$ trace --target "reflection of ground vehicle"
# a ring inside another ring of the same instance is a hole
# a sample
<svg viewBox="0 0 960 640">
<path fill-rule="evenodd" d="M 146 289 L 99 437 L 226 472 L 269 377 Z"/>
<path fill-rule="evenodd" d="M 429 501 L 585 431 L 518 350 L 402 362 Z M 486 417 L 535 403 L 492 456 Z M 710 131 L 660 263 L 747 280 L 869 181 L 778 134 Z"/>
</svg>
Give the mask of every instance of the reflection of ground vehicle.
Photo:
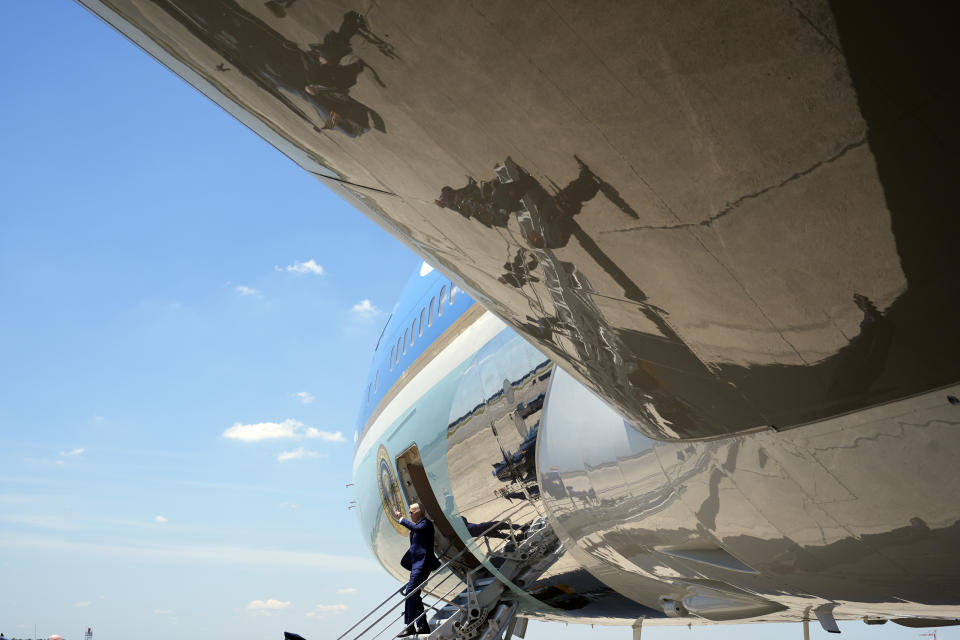
<svg viewBox="0 0 960 640">
<path fill-rule="evenodd" d="M 528 403 L 526 403 L 517 409 L 519 417 L 525 418 L 542 409 L 545 396 L 545 394 L 541 393 Z M 549 372 L 545 374 L 542 374 L 541 378 L 549 377 Z"/>
<path fill-rule="evenodd" d="M 530 430 L 526 438 L 521 443 L 520 448 L 514 453 L 504 452 L 504 460 L 493 465 L 493 473 L 500 481 L 507 481 L 518 479 L 535 478 L 536 472 L 534 464 L 537 434 L 539 427 L 539 420 Z M 540 401 L 535 410 L 530 410 L 530 404 L 524 407 L 527 416 L 542 407 L 542 395 L 538 397 Z"/>
</svg>

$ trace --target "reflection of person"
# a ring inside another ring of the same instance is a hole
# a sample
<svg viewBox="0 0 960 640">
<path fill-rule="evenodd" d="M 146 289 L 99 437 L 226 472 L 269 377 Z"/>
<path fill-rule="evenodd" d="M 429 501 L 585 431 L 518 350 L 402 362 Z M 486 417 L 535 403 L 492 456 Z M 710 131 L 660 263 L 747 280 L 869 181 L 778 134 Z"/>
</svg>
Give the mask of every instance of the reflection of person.
<svg viewBox="0 0 960 640">
<path fill-rule="evenodd" d="M 176 0 L 156 4 L 222 57 L 223 68 L 218 73 L 231 69 L 253 81 L 283 107 L 313 125 L 317 131 L 331 129 L 352 137 L 364 134 L 372 127 L 383 132 L 387 131 L 383 119 L 373 110 L 349 96 L 349 88 L 353 86 L 362 70 L 369 69 L 377 82 L 383 84 L 365 62 L 360 61 L 346 65 L 339 65 L 340 59 L 350 51 L 349 38 L 356 34 L 374 43 L 383 54 L 395 57 L 390 46 L 370 32 L 360 14 L 351 11 L 346 14 L 332 48 L 326 52 L 322 44 L 305 51 L 269 24 L 243 7 L 235 0 Z M 296 0 L 271 0 L 264 5 L 274 16 L 283 17 Z M 316 116 L 303 110 L 298 98 L 305 100 L 320 116 L 321 126 L 317 125 Z"/>
<path fill-rule="evenodd" d="M 539 497 L 540 493 L 539 487 L 535 484 L 532 484 L 526 487 L 526 493 L 519 490 L 513 491 L 509 491 L 507 487 L 499 488 L 494 491 L 495 495 L 506 499 L 512 503 L 513 499 L 523 500 L 528 499 L 535 499 Z"/>
<path fill-rule="evenodd" d="M 270 0 L 265 3 L 265 7 L 277 18 L 284 18 L 286 15 L 286 10 L 290 8 L 297 0 Z"/>
<path fill-rule="evenodd" d="M 349 11 L 344 14 L 340 27 L 335 31 L 327 32 L 322 42 L 309 45 L 319 58 L 321 62 L 335 64 L 339 64 L 344 57 L 353 52 L 350 42 L 353 37 L 357 35 L 376 47 L 385 56 L 392 58 L 399 59 L 391 45 L 371 31 L 364 16 L 355 11 Z"/>
<path fill-rule="evenodd" d="M 420 633 L 427 634 L 431 632 L 425 616 L 420 588 L 431 572 L 441 565 L 434 553 L 434 524 L 426 518 L 419 504 L 415 503 L 410 505 L 410 520 L 401 517 L 400 511 L 395 510 L 394 515 L 400 524 L 410 530 L 410 547 L 401 560 L 401 566 L 410 571 L 410 579 L 403 591 L 403 595 L 415 594 L 405 600 L 404 618 L 406 626 L 397 637 L 404 637 Z"/>
<path fill-rule="evenodd" d="M 521 536 L 530 526 L 514 524 L 502 521 L 491 521 L 479 523 L 474 523 L 468 522 L 466 517 L 460 516 L 467 530 L 472 537 L 482 536 L 490 538 L 509 539 L 510 535 L 504 531 L 510 529 L 519 531 Z"/>
</svg>

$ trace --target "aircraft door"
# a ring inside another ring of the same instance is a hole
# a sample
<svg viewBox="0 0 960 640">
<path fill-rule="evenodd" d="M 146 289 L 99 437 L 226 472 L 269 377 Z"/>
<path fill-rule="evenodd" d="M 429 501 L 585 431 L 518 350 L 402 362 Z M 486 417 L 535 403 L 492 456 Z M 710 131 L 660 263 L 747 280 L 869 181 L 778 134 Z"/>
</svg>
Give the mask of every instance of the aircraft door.
<svg viewBox="0 0 960 640">
<path fill-rule="evenodd" d="M 413 445 L 397 457 L 396 464 L 401 486 L 407 498 L 407 504 L 419 503 L 425 514 L 434 523 L 435 533 L 435 552 L 442 563 L 450 560 L 465 548 L 462 539 L 457 535 L 439 503 L 430 483 L 417 446 Z M 469 554 L 464 554 L 453 566 L 460 569 L 470 569 L 478 565 L 477 560 Z"/>
</svg>

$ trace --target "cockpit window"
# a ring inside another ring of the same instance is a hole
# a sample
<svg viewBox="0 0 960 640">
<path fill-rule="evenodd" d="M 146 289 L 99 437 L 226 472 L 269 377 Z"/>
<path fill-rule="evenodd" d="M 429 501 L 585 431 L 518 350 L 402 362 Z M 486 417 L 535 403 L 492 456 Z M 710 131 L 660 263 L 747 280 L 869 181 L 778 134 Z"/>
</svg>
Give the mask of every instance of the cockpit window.
<svg viewBox="0 0 960 640">
<path fill-rule="evenodd" d="M 432 326 L 432 323 L 435 316 L 436 304 L 436 299 L 435 297 L 431 299 L 429 304 L 428 319 L 428 326 Z"/>
<path fill-rule="evenodd" d="M 391 353 L 389 363 L 389 370 L 392 371 L 394 364 L 396 356 L 396 351 L 395 347 L 391 347 Z"/>
<path fill-rule="evenodd" d="M 402 346 L 403 354 L 406 354 L 407 348 L 407 344 L 409 337 L 409 330 L 405 330 L 404 335 L 402 339 Z"/>
<path fill-rule="evenodd" d="M 444 308 L 446 304 L 447 300 L 447 288 L 445 284 L 441 289 L 440 293 L 437 314 L 438 312 L 438 316 L 442 316 Z"/>
<path fill-rule="evenodd" d="M 373 390 L 374 394 L 378 392 L 379 374 L 379 368 L 376 372 L 375 379 L 373 385 Z"/>
<path fill-rule="evenodd" d="M 450 297 L 449 302 L 450 306 L 453 306 L 456 296 L 460 288 L 451 283 L 450 293 Z"/>
<path fill-rule="evenodd" d="M 417 331 L 417 318 L 415 317 L 411 325 L 410 332 L 410 339 L 409 343 L 412 347 L 414 344 Z"/>
<path fill-rule="evenodd" d="M 396 362 L 399 363 L 400 358 L 402 351 L 403 342 L 403 338 L 401 336 L 398 340 L 396 348 Z"/>
<path fill-rule="evenodd" d="M 418 336 L 422 336 L 424 324 L 426 316 L 426 308 L 423 308 L 420 314 L 418 330 Z"/>
</svg>

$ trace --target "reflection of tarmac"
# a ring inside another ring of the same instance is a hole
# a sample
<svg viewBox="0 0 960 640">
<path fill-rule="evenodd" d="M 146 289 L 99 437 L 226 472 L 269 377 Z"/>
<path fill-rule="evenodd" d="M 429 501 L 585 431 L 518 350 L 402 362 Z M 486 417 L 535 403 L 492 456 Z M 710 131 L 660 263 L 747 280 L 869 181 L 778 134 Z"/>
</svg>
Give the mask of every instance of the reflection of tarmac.
<svg viewBox="0 0 960 640">
<path fill-rule="evenodd" d="M 518 506 L 519 502 L 510 502 L 494 494 L 494 489 L 511 485 L 496 481 L 491 475 L 492 466 L 503 459 L 495 439 L 491 437 L 488 428 L 486 432 L 475 433 L 462 442 L 462 446 L 453 447 L 449 450 L 447 462 L 455 495 L 457 507 L 471 522 L 479 522 L 497 519 L 502 512 L 512 506 Z M 513 521 L 522 522 L 531 514 L 521 510 Z"/>
</svg>

